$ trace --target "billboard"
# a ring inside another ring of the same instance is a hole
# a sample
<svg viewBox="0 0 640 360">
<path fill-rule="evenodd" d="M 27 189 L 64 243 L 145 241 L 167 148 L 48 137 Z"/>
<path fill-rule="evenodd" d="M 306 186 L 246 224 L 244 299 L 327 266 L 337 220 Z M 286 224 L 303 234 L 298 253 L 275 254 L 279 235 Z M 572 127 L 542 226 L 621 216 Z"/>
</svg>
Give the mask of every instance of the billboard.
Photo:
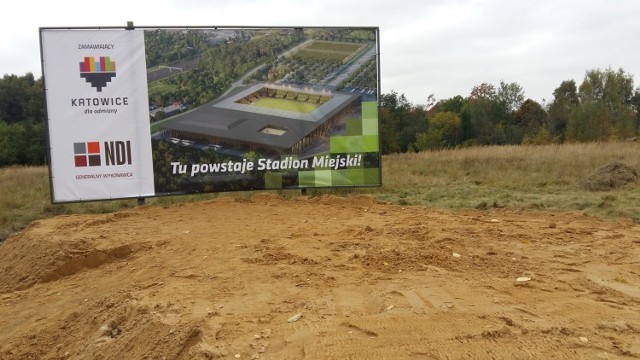
<svg viewBox="0 0 640 360">
<path fill-rule="evenodd" d="M 381 186 L 381 163 L 379 133 L 379 30 L 374 27 L 299 28 L 249 27 L 137 28 L 40 28 L 41 52 L 47 112 L 52 203 L 229 191 Z"/>
</svg>

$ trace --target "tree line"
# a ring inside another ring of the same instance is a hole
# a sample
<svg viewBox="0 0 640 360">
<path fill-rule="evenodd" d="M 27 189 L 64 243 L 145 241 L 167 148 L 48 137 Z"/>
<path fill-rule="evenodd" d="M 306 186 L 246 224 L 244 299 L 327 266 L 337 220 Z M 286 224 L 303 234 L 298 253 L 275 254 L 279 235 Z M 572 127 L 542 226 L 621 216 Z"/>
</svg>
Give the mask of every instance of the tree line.
<svg viewBox="0 0 640 360">
<path fill-rule="evenodd" d="M 32 165 L 37 165 L 45 163 L 46 157 L 46 135 L 44 117 L 44 99 L 42 79 L 35 79 L 31 72 L 23 76 L 11 75 L 5 75 L 0 81 L 0 166 L 17 164 Z"/>
<path fill-rule="evenodd" d="M 614 70 L 609 68 L 588 70 L 579 86 L 574 80 L 564 80 L 553 92 L 554 98 L 547 104 L 541 104 L 531 99 L 525 99 L 524 91 L 518 83 L 507 83 L 503 81 L 497 86 L 485 83 L 474 86 L 466 97 L 459 95 L 436 102 L 431 94 L 426 105 L 414 105 L 407 101 L 406 97 L 394 91 L 381 96 L 381 141 L 383 153 L 432 150 L 478 145 L 546 144 L 554 143 L 608 141 L 633 139 L 637 136 L 640 123 L 640 89 L 634 89 L 633 77 L 622 69 Z"/>
<path fill-rule="evenodd" d="M 525 98 L 524 91 L 518 83 L 501 82 L 497 85 L 485 83 L 474 86 L 467 96 L 460 95 L 438 101 L 430 94 L 426 105 L 413 105 L 405 96 L 394 91 L 381 95 L 381 145 L 383 154 L 402 152 L 432 150 L 479 145 L 534 144 L 605 141 L 635 139 L 640 125 L 640 89 L 634 87 L 633 77 L 622 69 L 614 70 L 610 68 L 588 70 L 579 86 L 574 80 L 564 80 L 553 92 L 553 98 L 547 105 Z M 7 75 L 0 79 L 0 166 L 17 164 L 26 165 L 39 165 L 46 163 L 46 132 L 44 118 L 44 97 L 41 79 L 35 79 L 31 72 L 23 76 Z M 202 65 L 212 67 L 211 75 L 220 76 L 225 73 L 223 64 L 216 66 L 211 63 Z M 253 48 L 254 54 L 268 57 L 274 54 L 262 52 L 266 45 L 259 43 Z M 172 80 L 186 87 L 197 79 L 179 77 Z M 289 36 L 287 43 L 294 43 L 301 40 L 290 34 L 279 34 L 279 37 Z M 219 83 L 227 85 L 233 78 L 226 78 Z M 243 62 L 242 54 L 237 54 L 235 61 Z M 230 52 L 232 46 L 218 50 Z"/>
</svg>

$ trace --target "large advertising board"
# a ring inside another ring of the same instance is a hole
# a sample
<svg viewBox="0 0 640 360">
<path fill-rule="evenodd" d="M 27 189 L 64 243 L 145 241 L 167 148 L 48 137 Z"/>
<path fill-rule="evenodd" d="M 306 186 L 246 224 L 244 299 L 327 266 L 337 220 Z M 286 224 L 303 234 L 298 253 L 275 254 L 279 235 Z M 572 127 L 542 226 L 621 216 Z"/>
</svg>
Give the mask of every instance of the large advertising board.
<svg viewBox="0 0 640 360">
<path fill-rule="evenodd" d="M 153 28 L 40 28 L 40 35 L 48 130 L 52 203 L 231 191 L 381 186 L 381 163 L 379 133 L 379 29 L 375 27 L 295 28 L 254 27 L 189 27 Z"/>
</svg>

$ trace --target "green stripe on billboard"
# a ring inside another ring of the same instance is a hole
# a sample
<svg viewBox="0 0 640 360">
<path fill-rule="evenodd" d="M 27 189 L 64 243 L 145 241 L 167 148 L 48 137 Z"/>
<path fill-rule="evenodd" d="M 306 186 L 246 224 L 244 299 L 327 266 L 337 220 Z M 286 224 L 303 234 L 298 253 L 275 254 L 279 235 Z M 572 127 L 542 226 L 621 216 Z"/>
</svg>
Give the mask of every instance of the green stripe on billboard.
<svg viewBox="0 0 640 360">
<path fill-rule="evenodd" d="M 330 153 L 355 153 L 374 152 L 378 152 L 379 147 L 378 136 L 376 135 L 369 135 L 365 136 L 339 136 L 331 137 L 330 142 Z"/>
<path fill-rule="evenodd" d="M 338 187 L 349 186 L 359 186 L 380 183 L 380 173 L 378 168 L 359 168 L 355 169 L 325 170 L 309 171 L 299 172 L 299 187 L 329 187 L 334 186 Z"/>
<path fill-rule="evenodd" d="M 378 110 L 376 102 L 363 102 L 362 107 L 362 135 L 378 135 Z"/>
<path fill-rule="evenodd" d="M 346 121 L 346 132 L 347 136 L 359 136 L 363 135 L 363 131 L 362 122 L 360 119 L 351 119 Z"/>
<path fill-rule="evenodd" d="M 369 101 L 367 102 L 363 102 L 362 105 L 362 118 L 365 119 L 376 119 L 377 121 L 378 115 L 378 111 L 377 104 L 378 103 Z"/>
<path fill-rule="evenodd" d="M 362 135 L 378 135 L 378 119 L 363 119 L 362 122 Z"/>
</svg>

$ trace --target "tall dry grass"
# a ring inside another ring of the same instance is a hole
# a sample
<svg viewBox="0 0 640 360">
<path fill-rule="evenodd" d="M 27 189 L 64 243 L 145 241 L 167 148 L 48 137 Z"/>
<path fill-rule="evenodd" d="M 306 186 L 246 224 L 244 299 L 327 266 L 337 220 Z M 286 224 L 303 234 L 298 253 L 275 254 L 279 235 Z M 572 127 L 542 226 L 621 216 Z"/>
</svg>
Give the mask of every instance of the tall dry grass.
<svg viewBox="0 0 640 360">
<path fill-rule="evenodd" d="M 0 240 L 3 239 L 12 232 L 21 229 L 27 223 L 33 220 L 41 217 L 44 210 L 48 205 L 48 200 L 47 196 L 49 193 L 48 171 L 46 167 L 9 167 L 0 169 Z"/>
<path fill-rule="evenodd" d="M 558 211 L 580 211 L 610 219 L 625 217 L 640 222 L 640 214 L 637 205 L 640 198 L 640 187 L 634 185 L 606 192 L 594 192 L 585 190 L 582 186 L 589 176 L 599 168 L 615 161 L 623 162 L 637 171 L 640 167 L 640 144 L 632 142 L 594 143 L 579 144 L 475 147 L 459 149 L 386 156 L 383 162 L 383 190 L 378 197 L 391 202 L 410 205 L 419 205 L 454 209 L 465 208 L 489 209 L 503 207 Z"/>
<path fill-rule="evenodd" d="M 384 158 L 383 181 L 392 189 L 415 186 L 447 185 L 463 183 L 487 184 L 493 186 L 518 187 L 543 186 L 556 184 L 563 185 L 577 185 L 598 168 L 614 161 L 622 161 L 635 168 L 640 167 L 640 145 L 632 142 L 619 143 L 588 143 L 584 144 L 497 146 L 475 147 L 440 151 L 389 155 Z"/>
<path fill-rule="evenodd" d="M 137 199 L 132 199 L 105 201 L 96 201 L 77 203 L 51 204 L 48 168 L 45 165 L 37 167 L 10 167 L 0 168 L 0 242 L 14 232 L 23 228 L 32 221 L 57 215 L 68 214 L 95 213 L 109 213 L 137 206 Z M 207 199 L 217 196 L 216 194 L 196 195 L 168 197 L 148 199 L 147 204 L 169 204 Z"/>
</svg>

